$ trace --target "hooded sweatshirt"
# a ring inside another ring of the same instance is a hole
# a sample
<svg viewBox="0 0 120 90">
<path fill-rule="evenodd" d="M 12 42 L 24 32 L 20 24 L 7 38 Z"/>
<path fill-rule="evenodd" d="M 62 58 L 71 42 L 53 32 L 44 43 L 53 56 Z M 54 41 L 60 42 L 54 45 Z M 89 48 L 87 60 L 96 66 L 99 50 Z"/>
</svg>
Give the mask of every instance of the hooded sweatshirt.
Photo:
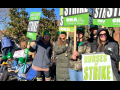
<svg viewBox="0 0 120 90">
<path fill-rule="evenodd" d="M 118 73 L 118 68 L 116 66 L 117 57 L 119 54 L 119 46 L 117 42 L 110 36 L 108 30 L 104 28 L 102 28 L 98 30 L 97 35 L 96 42 L 94 44 L 93 48 L 93 52 L 99 52 L 97 51 L 98 45 L 97 40 L 99 36 L 99 34 L 102 30 L 106 31 L 107 35 L 107 37 L 108 37 L 106 42 L 104 46 L 104 51 L 107 50 L 111 52 L 110 56 L 111 58 L 112 69 L 114 74 L 116 77 L 117 81 L 120 81 L 120 77 Z"/>
</svg>

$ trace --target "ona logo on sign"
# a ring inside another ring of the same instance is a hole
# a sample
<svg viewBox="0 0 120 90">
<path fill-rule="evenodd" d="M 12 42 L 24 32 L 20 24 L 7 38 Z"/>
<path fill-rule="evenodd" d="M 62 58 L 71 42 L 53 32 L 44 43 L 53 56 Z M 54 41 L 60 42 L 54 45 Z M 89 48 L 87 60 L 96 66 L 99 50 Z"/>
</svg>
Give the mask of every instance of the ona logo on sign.
<svg viewBox="0 0 120 90">
<path fill-rule="evenodd" d="M 77 22 L 77 18 L 67 18 L 66 21 L 69 22 Z"/>
<path fill-rule="evenodd" d="M 69 27 L 68 29 L 66 28 L 65 28 L 61 28 L 61 31 L 70 31 Z"/>
<path fill-rule="evenodd" d="M 113 23 L 117 23 L 120 22 L 120 19 L 116 18 L 112 20 Z"/>
<path fill-rule="evenodd" d="M 98 19 L 98 22 L 103 23 L 105 23 L 105 20 L 102 20 Z"/>
<path fill-rule="evenodd" d="M 28 34 L 31 36 L 34 34 L 30 33 Z"/>
</svg>

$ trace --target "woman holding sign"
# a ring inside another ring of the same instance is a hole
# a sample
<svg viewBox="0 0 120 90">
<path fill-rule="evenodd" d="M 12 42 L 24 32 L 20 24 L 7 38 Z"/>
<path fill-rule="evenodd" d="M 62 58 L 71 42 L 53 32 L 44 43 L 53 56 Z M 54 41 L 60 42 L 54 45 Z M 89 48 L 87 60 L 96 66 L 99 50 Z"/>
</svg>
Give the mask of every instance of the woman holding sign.
<svg viewBox="0 0 120 90">
<path fill-rule="evenodd" d="M 103 52 L 108 55 L 110 55 L 111 59 L 112 68 L 113 72 L 116 77 L 117 81 L 120 81 L 120 76 L 118 74 L 118 69 L 116 67 L 116 63 L 117 57 L 119 54 L 119 46 L 117 42 L 110 36 L 108 30 L 104 28 L 102 28 L 98 30 L 97 35 L 96 42 L 93 47 L 93 49 L 94 47 L 93 52 Z"/>
<path fill-rule="evenodd" d="M 44 71 L 45 77 L 45 81 L 50 81 L 49 70 L 49 65 L 51 60 L 52 50 L 52 45 L 50 43 L 50 35 L 48 31 L 44 31 L 43 38 L 44 36 L 43 40 L 41 40 L 37 41 L 33 47 L 30 47 L 30 45 L 26 45 L 28 46 L 26 47 L 30 49 L 30 52 L 32 52 L 36 51 L 36 54 L 32 64 L 32 68 L 37 71 L 37 81 L 42 81 L 42 76 L 41 71 Z"/>
<path fill-rule="evenodd" d="M 55 47 L 54 45 L 53 49 L 55 53 L 56 55 L 57 53 L 57 58 L 56 73 L 56 80 L 59 81 L 70 81 L 68 69 L 68 64 L 69 60 L 67 56 L 66 58 L 66 52 L 68 49 L 68 47 L 66 47 L 66 44 L 69 44 L 69 40 L 67 39 L 66 38 L 66 32 L 60 32 L 59 30 L 59 35 L 58 40 L 55 44 Z"/>
<path fill-rule="evenodd" d="M 84 34 L 85 32 L 83 27 L 78 27 L 77 30 L 77 36 L 76 34 L 77 39 L 77 43 L 76 46 L 77 44 L 76 49 L 78 51 L 74 51 L 74 42 L 73 40 L 70 44 L 70 48 L 68 52 L 68 56 L 70 60 L 69 63 L 69 72 L 70 80 L 73 81 L 83 81 L 83 76 L 82 67 L 81 54 L 90 53 L 91 51 L 91 47 L 89 42 L 85 40 L 84 39 Z"/>
</svg>

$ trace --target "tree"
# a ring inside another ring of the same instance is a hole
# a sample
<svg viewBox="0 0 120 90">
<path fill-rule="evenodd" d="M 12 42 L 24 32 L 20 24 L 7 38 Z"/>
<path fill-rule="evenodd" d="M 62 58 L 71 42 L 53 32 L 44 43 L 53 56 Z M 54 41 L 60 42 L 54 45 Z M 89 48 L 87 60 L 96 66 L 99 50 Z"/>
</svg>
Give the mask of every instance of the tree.
<svg viewBox="0 0 120 90">
<path fill-rule="evenodd" d="M 57 32 L 58 28 L 56 24 L 56 17 L 57 17 L 55 13 L 54 14 L 55 9 L 47 10 L 47 8 L 42 8 L 42 12 L 44 16 L 45 17 L 41 17 L 40 20 L 40 24 L 38 30 L 38 34 L 39 32 L 40 36 L 42 36 L 44 31 L 46 30 L 50 32 L 51 36 L 51 40 L 54 41 L 57 39 L 58 35 L 58 30 Z"/>
<path fill-rule="evenodd" d="M 92 24 L 93 22 L 94 9 L 95 8 L 89 8 L 90 13 L 89 14 L 89 24 Z"/>
<path fill-rule="evenodd" d="M 22 37 L 25 36 L 26 36 L 28 25 L 28 21 L 29 23 L 28 19 L 29 21 L 28 12 L 25 11 L 25 8 L 12 8 L 9 10 L 10 14 L 9 15 L 11 22 L 8 22 L 9 26 L 7 29 L 6 34 L 9 36 L 13 35 L 14 38 L 14 36 L 19 40 L 17 41 L 22 41 L 26 40 Z"/>
<path fill-rule="evenodd" d="M 8 26 L 7 22 L 9 21 L 9 16 L 8 16 L 10 8 L 0 8 L 0 23 L 2 28 L 0 29 L 2 30 L 6 30 L 6 29 Z"/>
</svg>

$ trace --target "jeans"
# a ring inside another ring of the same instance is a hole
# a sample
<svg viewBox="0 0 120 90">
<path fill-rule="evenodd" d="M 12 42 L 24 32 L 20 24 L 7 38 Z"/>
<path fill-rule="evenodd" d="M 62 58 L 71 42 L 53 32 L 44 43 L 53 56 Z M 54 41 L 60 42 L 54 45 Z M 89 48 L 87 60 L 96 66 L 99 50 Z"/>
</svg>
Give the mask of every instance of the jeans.
<svg viewBox="0 0 120 90">
<path fill-rule="evenodd" d="M 10 74 L 18 75 L 16 74 L 18 73 L 12 72 L 5 71 L 2 76 L 0 80 L 1 81 L 7 81 L 9 78 Z"/>
<path fill-rule="evenodd" d="M 5 56 L 8 49 L 8 53 L 7 54 L 12 51 L 12 47 L 7 47 L 3 49 L 3 56 Z"/>
<path fill-rule="evenodd" d="M 83 72 L 81 71 L 76 71 L 72 69 L 69 68 L 69 71 L 70 81 L 83 81 Z"/>
</svg>

